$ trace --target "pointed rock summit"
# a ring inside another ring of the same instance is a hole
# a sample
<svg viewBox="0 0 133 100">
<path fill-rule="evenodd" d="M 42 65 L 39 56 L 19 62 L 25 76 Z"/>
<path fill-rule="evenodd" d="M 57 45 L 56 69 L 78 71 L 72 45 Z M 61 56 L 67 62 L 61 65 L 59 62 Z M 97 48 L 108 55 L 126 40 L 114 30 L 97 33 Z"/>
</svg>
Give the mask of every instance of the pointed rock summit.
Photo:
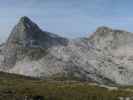
<svg viewBox="0 0 133 100">
<path fill-rule="evenodd" d="M 20 18 L 19 22 L 21 23 L 22 21 L 23 24 L 28 23 L 31 25 L 35 25 L 34 24 L 27 16 L 24 16 Z"/>
<path fill-rule="evenodd" d="M 20 18 L 19 23 L 21 23 L 25 26 L 28 25 L 34 27 L 34 26 L 38 27 L 35 23 L 30 20 L 27 16 L 24 16 Z"/>
<path fill-rule="evenodd" d="M 21 17 L 18 23 L 13 29 L 8 39 L 7 44 L 7 45 L 10 44 L 16 44 L 26 47 L 34 47 L 32 46 L 37 47 L 48 47 L 52 45 L 61 44 L 63 44 L 64 43 L 66 39 L 58 36 L 54 34 L 47 32 L 43 31 L 39 28 L 37 24 L 36 24 L 27 17 L 25 16 L 23 17 Z"/>
<path fill-rule="evenodd" d="M 44 53 L 47 49 L 52 47 L 55 46 L 62 45 L 66 45 L 68 40 L 67 39 L 54 34 L 49 32 L 43 31 L 39 28 L 37 24 L 36 24 L 27 17 L 25 16 L 23 17 L 21 17 L 18 23 L 13 29 L 8 39 L 5 44 L 4 48 L 2 50 L 2 54 L 4 55 L 4 59 L 1 65 L 4 66 L 4 69 L 10 68 L 14 66 L 18 60 L 22 59 L 26 56 L 31 56 L 33 59 L 33 54 L 34 55 L 37 55 L 34 58 L 39 58 L 43 55 L 45 55 L 45 53 Z"/>
<path fill-rule="evenodd" d="M 39 42 L 39 38 L 42 33 L 43 33 L 39 27 L 27 17 L 25 16 L 21 18 L 18 23 L 13 29 L 9 37 L 7 42 L 8 44 L 12 43 L 16 43 L 21 44 L 25 46 L 29 44 L 27 43 L 30 42 L 32 40 L 37 40 L 37 38 Z"/>
</svg>

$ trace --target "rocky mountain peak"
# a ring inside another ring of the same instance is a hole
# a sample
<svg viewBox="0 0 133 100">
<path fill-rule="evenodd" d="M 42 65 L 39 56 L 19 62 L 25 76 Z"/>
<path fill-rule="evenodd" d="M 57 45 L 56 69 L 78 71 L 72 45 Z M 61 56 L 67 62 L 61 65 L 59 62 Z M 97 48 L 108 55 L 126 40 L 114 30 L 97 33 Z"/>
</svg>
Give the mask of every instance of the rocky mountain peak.
<svg viewBox="0 0 133 100">
<path fill-rule="evenodd" d="M 16 64 L 16 62 L 26 56 L 34 58 L 33 57 L 34 53 L 36 55 L 38 55 L 34 57 L 35 59 L 39 57 L 40 60 L 42 54 L 43 56 L 47 53 L 43 53 L 49 48 L 54 47 L 52 46 L 62 45 L 66 45 L 68 41 L 67 39 L 54 34 L 49 32 L 44 31 L 39 28 L 37 24 L 36 24 L 31 20 L 28 17 L 24 16 L 25 17 L 21 17 L 18 23 L 19 24 L 16 24 L 11 33 L 2 50 L 2 54 L 4 55 L 4 59 L 2 63 L 2 66 L 6 66 L 3 68 L 10 68 Z"/>
<path fill-rule="evenodd" d="M 96 31 L 96 33 L 108 33 L 112 31 L 112 29 L 108 27 L 104 26 L 100 26 L 102 27 L 98 27 Z"/>
<path fill-rule="evenodd" d="M 131 43 L 133 36 L 133 34 L 132 33 L 117 29 L 113 29 L 108 27 L 103 26 L 98 28 L 97 28 L 96 32 L 89 37 L 90 42 L 98 48 L 104 50 L 106 48 L 108 48 L 108 50 L 111 49 L 118 48 L 119 46 L 128 45 Z"/>
<path fill-rule="evenodd" d="M 102 27 L 98 27 L 95 33 L 100 34 L 106 35 L 110 33 L 113 34 L 122 34 L 127 33 L 125 34 L 129 34 L 131 33 L 123 30 L 116 29 L 112 29 L 112 28 L 105 26 L 100 26 Z M 95 35 L 94 33 L 93 35 Z"/>
<path fill-rule="evenodd" d="M 102 39 L 105 38 L 110 35 L 114 32 L 114 30 L 110 28 L 105 26 L 100 26 L 102 27 L 98 27 L 94 33 L 95 34 L 93 34 L 88 38 L 92 41 L 90 42 L 94 41 L 98 41 L 96 40 L 100 41 L 98 40 L 100 39 L 104 40 Z"/>
<path fill-rule="evenodd" d="M 98 27 L 96 31 L 98 32 L 102 32 L 100 31 L 104 32 L 108 31 L 112 31 L 112 29 L 106 26 L 100 26 L 102 27 Z"/>
<path fill-rule="evenodd" d="M 20 18 L 21 23 L 22 22 L 26 22 L 31 21 L 27 16 L 24 16 Z"/>
<path fill-rule="evenodd" d="M 99 40 L 100 39 L 104 40 L 102 39 L 105 38 L 108 36 L 112 35 L 113 32 L 114 34 L 114 30 L 110 28 L 105 26 L 100 26 L 102 27 L 98 27 L 94 33 L 95 34 L 93 34 L 88 38 L 92 41 L 90 42 L 95 41 L 98 39 Z"/>
<path fill-rule="evenodd" d="M 42 31 L 38 26 L 37 24 L 36 24 L 27 17 L 25 16 L 23 17 L 21 17 L 18 23 L 13 29 L 8 39 L 7 43 L 18 43 L 19 42 L 23 43 L 31 39 L 34 39 L 39 37 L 42 32 Z"/>
<path fill-rule="evenodd" d="M 64 44 L 65 39 L 59 36 L 49 32 L 43 31 L 38 27 L 39 26 L 27 17 L 25 16 L 23 17 L 21 17 L 18 23 L 13 29 L 8 39 L 7 43 L 8 47 L 10 44 L 16 44 L 16 43 L 22 46 L 22 47 L 26 47 L 24 46 L 28 47 L 32 45 L 33 48 L 33 45 L 37 47 L 48 47 L 53 45 L 62 44 L 62 43 Z"/>
<path fill-rule="evenodd" d="M 24 16 L 22 17 L 21 17 L 18 24 L 16 25 L 19 26 L 24 30 L 22 31 L 24 31 L 37 29 L 40 30 L 37 24 L 35 24 L 32 20 L 31 21 L 28 17 Z"/>
</svg>

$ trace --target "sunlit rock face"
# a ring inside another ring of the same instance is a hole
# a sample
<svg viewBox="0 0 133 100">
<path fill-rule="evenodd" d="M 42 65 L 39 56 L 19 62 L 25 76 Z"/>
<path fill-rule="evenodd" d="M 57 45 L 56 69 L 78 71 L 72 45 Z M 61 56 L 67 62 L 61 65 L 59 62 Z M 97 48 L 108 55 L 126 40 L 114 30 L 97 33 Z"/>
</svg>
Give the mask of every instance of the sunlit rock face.
<svg viewBox="0 0 133 100">
<path fill-rule="evenodd" d="M 17 25 L 15 26 L 5 44 L 1 45 L 0 56 L 0 69 L 7 72 L 20 74 L 30 76 L 45 78 L 62 79 L 62 78 L 66 79 L 77 80 L 91 81 L 103 84 L 121 84 L 128 85 L 133 84 L 133 46 L 133 35 L 132 33 L 120 30 L 114 30 L 110 28 L 106 27 L 100 27 L 89 37 L 80 38 L 72 39 L 67 39 L 54 34 L 49 32 L 43 31 L 38 27 L 38 25 L 33 22 L 27 17 L 22 17 Z"/>
</svg>

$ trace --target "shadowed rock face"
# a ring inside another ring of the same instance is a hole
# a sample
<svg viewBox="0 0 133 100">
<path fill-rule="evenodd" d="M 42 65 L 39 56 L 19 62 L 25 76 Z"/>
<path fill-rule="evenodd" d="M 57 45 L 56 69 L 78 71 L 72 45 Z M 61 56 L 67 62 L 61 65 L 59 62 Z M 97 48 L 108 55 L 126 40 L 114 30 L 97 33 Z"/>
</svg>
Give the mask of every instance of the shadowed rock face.
<svg viewBox="0 0 133 100">
<path fill-rule="evenodd" d="M 26 18 L 25 16 L 21 18 L 19 22 L 13 29 L 10 36 L 9 37 L 7 41 L 7 45 L 13 44 L 17 44 L 25 47 L 36 46 L 44 48 L 50 47 L 54 45 L 58 45 L 60 44 L 65 45 L 67 43 L 67 39 L 63 38 L 60 37 L 54 34 L 47 32 L 42 31 L 38 26 L 38 25 L 33 22 L 27 17 Z"/>
<path fill-rule="evenodd" d="M 7 69 L 8 68 L 13 67 L 16 63 L 17 60 L 21 59 L 25 56 L 29 54 L 30 54 L 31 51 L 35 53 L 39 53 L 40 52 L 44 53 L 45 50 L 53 46 L 63 45 L 67 45 L 68 40 L 65 38 L 59 36 L 52 33 L 46 32 L 41 30 L 38 26 L 38 25 L 31 21 L 28 17 L 25 16 L 21 18 L 18 23 L 13 29 L 4 47 L 3 49 L 2 47 L 2 53 L 4 56 L 4 61 L 2 62 L 2 66 Z M 46 54 L 41 54 L 44 55 Z"/>
<path fill-rule="evenodd" d="M 61 79 L 83 80 L 86 81 L 94 81 L 103 84 L 127 84 L 125 85 L 133 84 L 133 67 L 132 69 L 133 63 L 133 34 L 129 32 L 118 30 L 114 30 L 110 28 L 106 27 L 99 27 L 93 35 L 89 37 L 83 38 L 79 38 L 71 40 L 66 39 L 54 34 L 47 32 L 41 30 L 36 24 L 26 17 L 22 17 L 19 22 L 14 28 L 11 33 L 6 43 L 1 47 L 0 64 L 0 69 L 7 72 L 20 74 L 24 75 L 44 78 Z"/>
<path fill-rule="evenodd" d="M 38 40 L 38 42 L 41 37 L 40 35 L 43 33 L 39 27 L 28 18 L 26 17 L 22 17 L 19 22 L 14 28 L 12 31 L 10 36 L 9 37 L 7 42 L 8 44 L 13 43 L 18 43 L 19 42 L 21 44 L 26 45 L 26 43 L 29 44 L 26 42 L 29 42 L 29 40 Z"/>
</svg>

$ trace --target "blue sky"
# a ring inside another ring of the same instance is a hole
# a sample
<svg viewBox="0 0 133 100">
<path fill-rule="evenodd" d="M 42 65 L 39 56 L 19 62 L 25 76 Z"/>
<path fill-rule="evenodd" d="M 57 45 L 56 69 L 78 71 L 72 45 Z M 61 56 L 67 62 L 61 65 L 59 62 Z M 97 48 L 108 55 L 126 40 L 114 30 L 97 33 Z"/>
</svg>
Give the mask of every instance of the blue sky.
<svg viewBox="0 0 133 100">
<path fill-rule="evenodd" d="M 35 22 L 44 30 L 56 33 L 62 36 L 65 36 L 71 38 L 86 36 L 87 36 L 96 30 L 97 27 L 102 26 L 108 26 L 114 28 L 126 30 L 133 32 L 133 12 L 132 14 L 133 6 L 133 0 L 0 0 L 0 41 L 2 41 L 6 39 L 10 33 L 10 32 L 13 27 L 17 22 L 21 16 L 27 16 L 33 20 Z"/>
</svg>

